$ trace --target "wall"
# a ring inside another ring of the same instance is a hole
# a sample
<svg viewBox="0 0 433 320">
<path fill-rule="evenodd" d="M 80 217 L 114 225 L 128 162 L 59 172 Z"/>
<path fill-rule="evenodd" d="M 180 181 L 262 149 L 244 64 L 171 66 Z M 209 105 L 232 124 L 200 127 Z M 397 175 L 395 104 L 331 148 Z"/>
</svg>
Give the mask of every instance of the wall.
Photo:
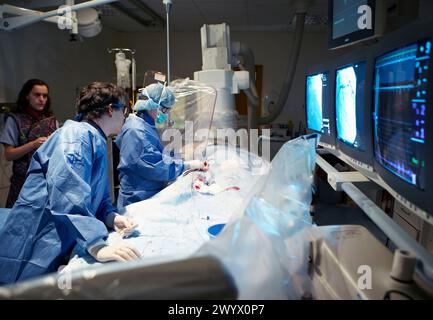
<svg viewBox="0 0 433 320">
<path fill-rule="evenodd" d="M 82 42 L 68 42 L 68 32 L 58 30 L 54 24 L 38 23 L 18 31 L 8 32 L 0 32 L 0 101 L 14 101 L 19 90 L 24 81 L 32 77 L 39 77 L 50 83 L 54 109 L 61 122 L 72 116 L 74 100 L 80 87 L 94 80 L 115 81 L 114 55 L 106 53 L 107 47 L 127 47 L 136 49 L 137 73 L 137 86 L 143 85 L 144 72 L 148 70 L 166 71 L 166 38 L 165 31 L 159 32 L 155 31 L 132 33 L 123 33 L 114 31 L 105 26 L 101 34 L 94 38 L 86 39 Z M 293 36 L 292 32 L 239 32 L 231 31 L 232 40 L 240 41 L 249 46 L 255 54 L 256 64 L 263 65 L 263 94 L 278 94 L 285 78 Z M 343 54 L 348 51 L 327 52 L 327 32 L 307 32 L 304 36 L 299 60 L 292 89 L 283 113 L 276 119 L 276 123 L 286 123 L 291 119 L 296 125 L 300 121 L 304 122 L 304 85 L 305 69 L 310 66 L 325 62 L 337 55 Z M 193 72 L 201 69 L 201 53 L 200 30 L 193 32 L 171 32 L 171 58 L 172 76 L 193 77 Z M 433 1 L 420 1 L 420 13 L 425 16 L 433 5 Z M 362 46 L 352 50 L 363 50 Z"/>
<path fill-rule="evenodd" d="M 16 31 L 8 32 L 0 31 L 0 102 L 14 101 L 22 84 L 31 77 L 38 77 L 46 81 L 51 87 L 51 92 L 55 114 L 62 122 L 74 114 L 73 106 L 77 91 L 84 85 L 94 80 L 115 81 L 114 55 L 106 53 L 107 47 L 127 47 L 136 49 L 137 71 L 137 85 L 143 85 L 143 77 L 146 70 L 166 71 L 166 48 L 165 31 L 161 32 L 122 33 L 111 30 L 105 25 L 101 34 L 94 38 L 86 39 L 82 42 L 70 42 L 68 33 L 60 30 L 53 24 L 40 22 Z M 231 38 L 246 44 L 253 50 L 257 64 L 263 65 L 263 94 L 279 93 L 285 77 L 293 33 L 289 32 L 237 32 L 231 31 Z M 286 123 L 290 118 L 295 124 L 304 119 L 304 85 L 305 67 L 330 59 L 332 55 L 345 53 L 341 51 L 334 53 L 327 52 L 327 32 L 317 33 L 305 32 L 298 66 L 290 96 L 282 114 L 275 122 Z M 171 32 L 171 63 L 173 76 L 193 77 L 193 72 L 201 69 L 201 55 L 200 30 L 193 32 Z M 420 0 L 420 16 L 431 15 L 433 0 Z"/>
<path fill-rule="evenodd" d="M 238 40 L 248 45 L 254 52 L 256 63 L 263 65 L 263 90 L 262 95 L 271 94 L 278 96 L 282 89 L 282 85 L 287 75 L 288 61 L 293 41 L 293 33 L 285 32 L 277 32 L 247 33 L 232 33 L 232 39 Z M 301 121 L 305 123 L 305 118 L 303 106 L 304 102 L 305 88 L 304 84 L 305 80 L 306 68 L 326 62 L 338 53 L 330 53 L 327 49 L 327 33 L 310 33 L 306 32 L 304 35 L 296 71 L 291 90 L 283 111 L 273 123 L 278 123 L 287 124 L 290 119 L 295 125 Z"/>
<path fill-rule="evenodd" d="M 81 87 L 95 80 L 106 81 L 115 81 L 114 55 L 106 53 L 106 48 L 117 46 L 121 43 L 120 35 L 116 32 L 106 28 L 96 38 L 86 39 L 82 42 L 70 42 L 68 32 L 59 30 L 54 24 L 42 23 L 37 23 L 21 30 L 9 32 L 0 31 L 0 102 L 15 102 L 19 91 L 24 82 L 31 78 L 40 78 L 49 84 L 52 101 L 53 111 L 61 123 L 74 115 L 74 104 L 77 93 Z M 11 163 L 6 161 L 3 154 L 3 146 L 0 146 L 0 207 L 4 206 L 9 187 L 9 179 L 11 172 Z"/>
<path fill-rule="evenodd" d="M 240 41 L 251 48 L 255 56 L 256 64 L 263 65 L 263 96 L 272 92 L 279 93 L 283 82 L 285 78 L 293 34 L 288 32 L 231 32 L 231 41 Z M 283 114 L 274 122 L 281 123 L 287 123 L 290 118 L 295 123 L 304 120 L 304 86 L 305 68 L 330 58 L 336 54 L 327 52 L 327 33 L 306 33 L 304 38 L 293 87 Z M 136 49 L 137 71 L 137 84 L 142 84 L 145 70 L 155 70 L 165 72 L 166 68 L 166 41 L 164 32 L 149 32 L 136 34 L 123 34 L 122 38 L 128 46 Z M 195 32 L 172 32 L 171 37 L 171 67 L 173 76 L 193 78 L 194 71 L 201 70 L 202 61 L 201 54 L 200 31 Z"/>
<path fill-rule="evenodd" d="M 137 72 L 137 85 L 142 86 L 145 70 L 166 71 L 166 45 L 165 32 L 120 33 L 105 27 L 99 36 L 80 42 L 69 42 L 68 33 L 57 29 L 55 25 L 46 23 L 38 23 L 20 30 L 11 32 L 0 32 L 0 101 L 14 101 L 21 86 L 27 79 L 34 77 L 43 79 L 50 85 L 54 112 L 62 122 L 74 115 L 73 107 L 76 94 L 80 87 L 92 81 L 115 81 L 114 55 L 106 54 L 106 47 L 128 47 L 136 50 Z M 271 93 L 279 93 L 286 74 L 287 62 L 290 51 L 293 34 L 288 32 L 231 32 L 232 40 L 240 41 L 251 47 L 255 55 L 256 63 L 263 65 L 263 95 Z M 304 111 L 302 107 L 304 102 L 304 89 L 303 84 L 306 66 L 315 64 L 331 55 L 326 50 L 327 33 L 305 33 L 294 84 L 283 114 L 275 121 L 279 123 L 287 123 L 290 118 L 295 123 L 304 120 Z M 200 31 L 194 32 L 171 32 L 171 58 L 172 76 L 193 77 L 193 72 L 201 69 L 201 54 Z"/>
<path fill-rule="evenodd" d="M 48 83 L 54 112 L 61 122 L 74 115 L 74 102 L 77 93 L 82 86 L 96 80 L 105 81 L 115 81 L 114 55 L 106 53 L 106 48 L 113 47 L 120 42 L 120 35 L 116 32 L 106 28 L 96 37 L 84 40 L 84 42 L 70 42 L 68 32 L 57 29 L 57 25 L 46 23 L 37 23 L 19 30 L 10 32 L 0 32 L 0 102 L 11 102 L 16 101 L 17 95 L 23 83 L 30 78 L 39 78 Z"/>
<path fill-rule="evenodd" d="M 125 46 L 132 48 L 136 50 L 135 58 L 137 63 L 137 86 L 143 86 L 144 74 L 147 71 L 160 71 L 165 73 L 167 69 L 166 46 L 166 33 L 165 32 L 122 33 L 122 39 Z M 170 35 L 170 48 L 171 72 L 173 77 L 179 77 L 184 78 L 188 77 L 193 78 L 193 72 L 201 69 L 201 55 L 200 30 L 196 32 L 172 32 Z"/>
</svg>

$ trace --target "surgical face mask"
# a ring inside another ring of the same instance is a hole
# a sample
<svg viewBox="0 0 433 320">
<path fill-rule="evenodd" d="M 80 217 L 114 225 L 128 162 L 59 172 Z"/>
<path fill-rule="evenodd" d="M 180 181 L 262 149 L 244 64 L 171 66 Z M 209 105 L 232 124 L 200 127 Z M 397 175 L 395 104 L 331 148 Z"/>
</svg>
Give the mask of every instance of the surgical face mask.
<svg viewBox="0 0 433 320">
<path fill-rule="evenodd" d="M 158 110 L 157 117 L 156 116 L 156 121 L 154 121 L 158 124 L 161 124 L 167 121 L 168 119 L 168 114 L 163 113 L 162 111 Z"/>
</svg>

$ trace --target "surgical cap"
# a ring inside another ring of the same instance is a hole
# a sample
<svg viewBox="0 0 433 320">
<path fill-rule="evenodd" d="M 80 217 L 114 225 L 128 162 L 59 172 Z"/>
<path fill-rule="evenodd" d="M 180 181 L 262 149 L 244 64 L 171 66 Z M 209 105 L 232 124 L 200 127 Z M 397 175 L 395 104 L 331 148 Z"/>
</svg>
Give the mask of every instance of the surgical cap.
<svg viewBox="0 0 433 320">
<path fill-rule="evenodd" d="M 154 83 L 156 84 L 151 84 L 144 88 L 140 89 L 140 93 L 139 98 L 134 106 L 134 110 L 137 111 L 149 110 L 156 109 L 160 107 L 171 108 L 175 102 L 175 98 L 171 90 L 167 87 L 166 87 L 159 83 Z M 147 98 L 147 100 L 140 100 L 144 98 Z"/>
</svg>

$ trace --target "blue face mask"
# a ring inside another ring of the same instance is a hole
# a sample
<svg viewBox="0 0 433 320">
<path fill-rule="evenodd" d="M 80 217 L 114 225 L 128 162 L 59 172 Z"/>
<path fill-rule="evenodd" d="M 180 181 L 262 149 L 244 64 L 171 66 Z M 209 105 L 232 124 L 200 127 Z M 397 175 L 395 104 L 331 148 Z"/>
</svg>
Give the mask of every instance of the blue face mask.
<svg viewBox="0 0 433 320">
<path fill-rule="evenodd" d="M 158 124 L 161 124 L 167 121 L 168 119 L 168 114 L 166 114 L 162 112 L 159 110 L 158 109 L 157 118 L 156 116 L 156 121 L 154 121 Z"/>
</svg>

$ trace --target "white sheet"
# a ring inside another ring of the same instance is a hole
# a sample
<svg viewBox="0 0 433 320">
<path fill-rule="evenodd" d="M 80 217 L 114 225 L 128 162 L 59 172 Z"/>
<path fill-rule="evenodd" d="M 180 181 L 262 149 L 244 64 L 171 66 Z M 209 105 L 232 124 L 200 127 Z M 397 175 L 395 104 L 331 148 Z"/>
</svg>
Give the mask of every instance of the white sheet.
<svg viewBox="0 0 433 320">
<path fill-rule="evenodd" d="M 143 259 L 150 258 L 154 259 L 173 260 L 184 258 L 191 255 L 206 242 L 210 240 L 207 229 L 214 224 L 225 223 L 234 218 L 234 213 L 244 212 L 238 208 L 244 205 L 256 185 L 267 173 L 270 167 L 269 163 L 262 159 L 245 151 L 223 146 L 211 146 L 206 149 L 206 158 L 210 166 L 209 171 L 205 174 L 208 179 L 215 181 L 220 187 L 239 187 L 239 190 L 230 190 L 214 195 L 201 194 L 192 189 L 192 181 L 199 174 L 204 173 L 193 172 L 178 179 L 172 184 L 150 199 L 133 204 L 126 207 L 126 214 L 136 220 L 139 224 L 136 232 L 129 239 L 123 239 L 115 232 L 110 233 L 107 243 L 112 244 L 124 241 L 133 245 L 141 252 Z M 76 248 L 68 265 L 63 271 L 71 271 L 97 262 L 81 248 Z"/>
</svg>

